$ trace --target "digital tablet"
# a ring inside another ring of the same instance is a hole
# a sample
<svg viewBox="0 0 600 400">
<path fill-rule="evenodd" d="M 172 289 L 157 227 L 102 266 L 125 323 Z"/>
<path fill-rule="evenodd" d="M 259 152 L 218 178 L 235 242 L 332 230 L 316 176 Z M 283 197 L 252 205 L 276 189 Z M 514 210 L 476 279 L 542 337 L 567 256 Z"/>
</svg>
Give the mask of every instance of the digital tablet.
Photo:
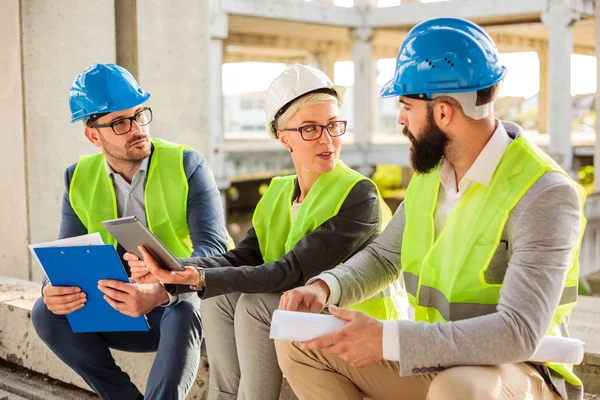
<svg viewBox="0 0 600 400">
<path fill-rule="evenodd" d="M 141 259 L 142 255 L 137 246 L 144 246 L 162 268 L 173 271 L 181 271 L 186 270 L 181 263 L 157 237 L 135 216 L 130 216 L 111 220 L 103 221 L 102 224 L 113 236 L 127 251 L 136 255 Z"/>
</svg>

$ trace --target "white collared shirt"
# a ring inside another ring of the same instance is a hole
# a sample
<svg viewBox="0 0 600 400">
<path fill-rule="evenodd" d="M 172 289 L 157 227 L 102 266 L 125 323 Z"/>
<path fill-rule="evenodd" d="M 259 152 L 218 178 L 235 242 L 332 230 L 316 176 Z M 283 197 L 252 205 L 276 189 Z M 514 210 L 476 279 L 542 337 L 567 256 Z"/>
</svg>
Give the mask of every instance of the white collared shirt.
<svg viewBox="0 0 600 400">
<path fill-rule="evenodd" d="M 436 238 L 440 235 L 448 218 L 459 203 L 465 193 L 476 183 L 488 186 L 507 148 L 513 140 L 509 135 L 501 122 L 497 120 L 497 127 L 490 139 L 478 156 L 473 164 L 459 183 L 457 188 L 455 170 L 451 163 L 444 159 L 440 168 L 440 186 L 434 218 Z M 399 325 L 394 321 L 384 321 L 383 338 L 383 351 L 384 359 L 391 361 L 399 361 L 400 349 L 400 339 Z M 307 285 L 318 279 L 325 281 L 331 291 L 326 304 L 338 304 L 341 296 L 341 288 L 336 278 L 327 274 L 322 274 L 309 280 Z"/>
<path fill-rule="evenodd" d="M 437 239 L 443 229 L 449 216 L 454 210 L 466 192 L 476 183 L 489 186 L 495 171 L 506 149 L 512 141 L 501 122 L 498 121 L 497 127 L 490 139 L 470 168 L 459 183 L 457 188 L 455 170 L 451 163 L 444 159 L 440 168 L 440 186 L 434 219 L 435 219 L 435 233 Z"/>
</svg>

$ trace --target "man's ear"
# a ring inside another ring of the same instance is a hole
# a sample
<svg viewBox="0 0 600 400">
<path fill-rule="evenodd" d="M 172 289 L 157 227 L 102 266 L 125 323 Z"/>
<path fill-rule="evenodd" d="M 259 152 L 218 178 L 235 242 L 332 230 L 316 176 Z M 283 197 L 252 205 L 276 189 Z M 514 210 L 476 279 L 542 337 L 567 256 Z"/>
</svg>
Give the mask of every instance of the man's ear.
<svg viewBox="0 0 600 400">
<path fill-rule="evenodd" d="M 99 148 L 101 147 L 101 142 L 99 138 L 99 133 L 97 129 L 86 126 L 85 129 L 84 133 L 87 139 L 95 146 Z"/>
<path fill-rule="evenodd" d="M 434 117 L 435 121 L 440 128 L 446 127 L 452 122 L 456 115 L 456 111 L 452 105 L 448 102 L 444 101 L 440 101 L 440 102 L 434 105 Z"/>
</svg>

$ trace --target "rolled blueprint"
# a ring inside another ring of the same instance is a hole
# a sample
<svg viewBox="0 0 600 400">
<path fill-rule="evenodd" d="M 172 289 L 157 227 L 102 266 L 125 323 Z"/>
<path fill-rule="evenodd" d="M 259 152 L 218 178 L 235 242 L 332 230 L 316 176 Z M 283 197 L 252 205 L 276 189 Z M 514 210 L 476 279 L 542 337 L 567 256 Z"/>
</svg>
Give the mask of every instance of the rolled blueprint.
<svg viewBox="0 0 600 400">
<path fill-rule="evenodd" d="M 312 340 L 333 332 L 344 326 L 347 322 L 330 315 L 276 310 L 273 315 L 271 323 L 270 338 L 284 340 L 303 342 Z M 538 362 L 552 362 L 574 364 L 581 364 L 584 354 L 584 343 L 578 339 L 546 336 L 545 335 L 540 346 L 532 358 L 527 361 Z"/>
<path fill-rule="evenodd" d="M 527 361 L 538 362 L 549 362 L 575 364 L 579 364 L 582 362 L 584 355 L 584 343 L 578 339 L 561 337 L 545 336 L 540 346 L 532 358 Z"/>
</svg>

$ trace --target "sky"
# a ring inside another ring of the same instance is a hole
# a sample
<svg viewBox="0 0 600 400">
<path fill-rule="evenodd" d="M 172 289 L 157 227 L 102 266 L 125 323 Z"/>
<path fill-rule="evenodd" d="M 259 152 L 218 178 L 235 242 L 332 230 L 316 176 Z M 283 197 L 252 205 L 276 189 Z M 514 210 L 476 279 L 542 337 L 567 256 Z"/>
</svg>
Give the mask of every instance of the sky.
<svg viewBox="0 0 600 400">
<path fill-rule="evenodd" d="M 508 70 L 507 76 L 501 88 L 499 96 L 520 96 L 528 98 L 536 94 L 539 90 L 539 61 L 536 52 L 525 52 L 523 53 L 500 53 L 500 60 Z M 285 68 L 285 64 L 275 63 L 232 63 L 223 65 L 223 93 L 241 93 L 263 91 L 267 89 L 271 81 L 277 77 Z M 596 57 L 578 55 L 573 54 L 571 58 L 571 95 L 596 92 Z M 353 65 L 352 61 L 336 62 L 334 69 L 334 83 L 346 86 L 352 86 L 354 82 Z M 378 82 L 381 86 L 393 77 L 395 59 L 380 59 L 377 63 L 379 73 Z M 380 3 L 392 3 L 398 0 L 379 0 Z M 349 0 L 339 0 L 340 2 Z"/>
</svg>

